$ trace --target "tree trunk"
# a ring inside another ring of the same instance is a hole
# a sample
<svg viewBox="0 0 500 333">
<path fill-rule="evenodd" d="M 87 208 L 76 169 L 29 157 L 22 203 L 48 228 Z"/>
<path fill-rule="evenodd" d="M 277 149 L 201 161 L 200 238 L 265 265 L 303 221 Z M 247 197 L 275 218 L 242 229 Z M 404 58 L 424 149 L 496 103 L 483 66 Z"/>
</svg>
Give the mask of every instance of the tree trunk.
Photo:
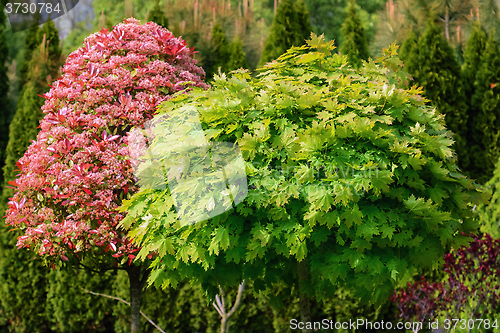
<svg viewBox="0 0 500 333">
<path fill-rule="evenodd" d="M 127 270 L 129 278 L 130 286 L 130 299 L 131 321 L 131 333 L 141 333 L 141 329 L 140 325 L 141 315 L 140 311 L 141 305 L 142 281 L 141 280 L 141 266 L 131 265 Z"/>
<path fill-rule="evenodd" d="M 449 40 L 449 10 L 448 6 L 446 6 L 445 11 L 445 35 L 448 42 Z"/>
<path fill-rule="evenodd" d="M 304 323 L 304 328 L 302 329 L 302 333 L 313 333 L 312 329 L 305 328 L 306 322 L 311 322 L 310 307 L 310 301 L 307 295 L 304 291 L 303 284 L 308 284 L 308 267 L 307 258 L 302 259 L 304 260 L 298 262 L 297 265 L 298 279 L 299 283 L 300 307 L 301 322 Z"/>
</svg>

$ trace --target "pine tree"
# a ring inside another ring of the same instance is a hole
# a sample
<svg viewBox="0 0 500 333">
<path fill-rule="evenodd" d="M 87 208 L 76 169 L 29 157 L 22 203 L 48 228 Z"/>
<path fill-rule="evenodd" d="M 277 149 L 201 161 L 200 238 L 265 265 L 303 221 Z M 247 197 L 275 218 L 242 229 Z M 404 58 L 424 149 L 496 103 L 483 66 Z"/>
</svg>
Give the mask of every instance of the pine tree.
<svg viewBox="0 0 500 333">
<path fill-rule="evenodd" d="M 260 65 L 264 65 L 268 62 L 277 58 L 292 46 L 300 46 L 304 44 L 305 39 L 309 37 L 310 31 L 303 30 L 311 26 L 309 17 L 305 8 L 306 7 L 299 4 L 295 6 L 292 0 L 282 0 L 279 4 L 268 36 L 265 41 L 263 50 L 260 61 Z M 304 8 L 299 15 L 296 11 L 296 6 L 299 8 Z"/>
<path fill-rule="evenodd" d="M 356 67 L 361 66 L 361 60 L 368 60 L 369 55 L 368 46 L 364 30 L 361 20 L 356 10 L 355 0 L 351 0 L 348 9 L 348 13 L 346 19 L 343 24 L 341 30 L 343 37 L 343 42 L 340 47 L 340 53 L 349 56 L 349 63 Z"/>
<path fill-rule="evenodd" d="M 210 51 L 207 55 L 204 60 L 204 67 L 206 74 L 206 78 L 211 78 L 218 73 L 219 67 L 220 67 L 221 72 L 227 72 L 229 69 L 228 65 L 230 60 L 230 55 L 229 46 L 226 38 L 220 24 L 216 23 L 212 29 L 211 36 L 211 40 Z"/>
<path fill-rule="evenodd" d="M 168 28 L 168 20 L 159 4 L 159 0 L 157 0 L 152 10 L 148 16 L 148 21 L 152 21 L 165 28 Z"/>
<path fill-rule="evenodd" d="M 467 150 L 465 140 L 467 128 L 467 105 L 465 98 L 464 89 L 461 78 L 460 68 L 455 58 L 453 50 L 442 36 L 439 28 L 430 19 L 425 31 L 418 41 L 418 69 L 412 74 L 416 83 L 424 88 L 424 96 L 429 99 L 439 112 L 445 115 L 445 120 L 448 128 L 455 134 L 453 138 L 455 141 L 454 148 L 458 156 L 459 165 L 462 169 L 469 164 Z"/>
<path fill-rule="evenodd" d="M 245 57 L 245 53 L 243 49 L 243 42 L 241 38 L 237 35 L 233 40 L 229 46 L 230 59 L 228 65 L 228 70 L 233 70 L 241 68 L 248 68 L 248 64 Z"/>
<path fill-rule="evenodd" d="M 5 65 L 9 54 L 9 50 L 7 44 L 7 40 L 4 32 L 6 28 L 6 15 L 2 12 L 0 15 L 0 106 L 1 104 L 0 111 L 0 184 L 3 184 L 3 172 L 2 170 L 6 159 L 5 151 L 8 140 L 8 131 L 10 115 L 9 108 L 10 110 L 10 101 L 8 97 L 9 87 L 9 80 L 7 74 L 8 70 Z M 0 5 L 4 6 L 6 2 L 5 0 L 0 1 Z M 3 188 L 0 188 L 0 197 L 3 190 Z"/>
<path fill-rule="evenodd" d="M 477 179 L 481 183 L 487 182 L 493 175 L 495 169 L 495 165 L 500 157 L 500 153 L 499 149 L 500 145 L 499 137 L 500 119 L 500 58 L 499 49 L 494 37 L 494 32 L 492 31 L 487 39 L 484 51 L 480 59 L 479 69 L 476 76 L 471 104 L 476 107 L 475 114 L 471 113 L 470 117 L 473 118 L 469 121 L 471 132 L 471 137 L 476 145 L 471 151 L 471 159 L 472 163 L 471 172 Z"/>
</svg>

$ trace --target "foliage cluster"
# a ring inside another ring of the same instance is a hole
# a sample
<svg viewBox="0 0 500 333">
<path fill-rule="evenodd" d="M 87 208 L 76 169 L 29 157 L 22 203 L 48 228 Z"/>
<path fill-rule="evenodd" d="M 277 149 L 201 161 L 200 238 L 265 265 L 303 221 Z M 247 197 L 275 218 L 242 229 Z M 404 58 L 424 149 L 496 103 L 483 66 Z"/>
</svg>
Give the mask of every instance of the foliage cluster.
<svg viewBox="0 0 500 333">
<path fill-rule="evenodd" d="M 500 239 L 493 239 L 490 235 L 486 234 L 481 237 L 473 236 L 474 240 L 469 247 L 463 247 L 444 255 L 444 272 L 448 275 L 444 281 L 430 283 L 423 279 L 412 284 L 394 293 L 392 300 L 398 304 L 400 315 L 405 321 L 417 320 L 423 322 L 442 317 L 449 319 L 457 318 L 489 320 L 490 324 L 486 329 L 492 328 L 494 323 L 499 327 L 497 317 L 500 306 L 499 278 L 500 274 Z"/>
<path fill-rule="evenodd" d="M 218 287 L 236 287 L 243 278 L 254 282 L 254 292 L 266 291 L 273 305 L 280 305 L 280 295 L 269 295 L 273 285 L 281 281 L 289 286 L 297 285 L 297 263 L 306 260 L 310 278 L 303 286 L 309 296 L 322 300 L 333 297 L 338 286 L 352 288 L 365 301 L 382 302 L 398 283 L 408 282 L 417 269 L 441 264 L 445 253 L 452 247 L 468 244 L 469 238 L 460 233 L 473 231 L 478 227 L 471 219 L 472 203 L 481 203 L 485 196 L 476 185 L 459 173 L 451 148 L 452 140 L 444 125 L 444 117 L 428 106 L 420 95 L 421 90 L 405 87 L 406 77 L 393 45 L 377 63 L 370 61 L 357 70 L 348 65 L 346 56 L 332 55 L 333 43 L 327 43 L 313 34 L 307 45 L 289 50 L 277 60 L 260 69 L 259 77 L 253 80 L 245 71 L 215 78 L 214 89 L 180 96 L 162 104 L 159 113 L 167 116 L 180 107 L 197 109 L 208 140 L 239 143 L 244 159 L 248 176 L 248 196 L 231 211 L 192 225 L 180 227 L 170 190 L 142 189 L 124 202 L 121 210 L 129 212 L 120 225 L 131 229 L 130 235 L 141 248 L 136 260 L 143 260 L 151 250 L 158 251 L 159 257 L 153 260 L 149 282 L 155 286 L 174 287 L 185 278 L 200 283 L 213 299 Z M 218 192 L 209 201 L 198 203 L 197 207 L 207 212 L 228 201 Z M 161 151 L 168 141 L 160 132 L 151 143 L 151 152 Z M 170 171 L 170 177 L 180 176 L 197 164 Z M 193 196 L 214 184 L 203 182 L 191 190 Z M 157 155 L 158 162 L 164 163 L 165 156 Z"/>
<path fill-rule="evenodd" d="M 37 138 L 16 165 L 20 171 L 20 176 L 12 184 L 18 189 L 9 204 L 6 222 L 22 229 L 24 234 L 18 241 L 18 247 L 28 247 L 40 255 L 59 256 L 66 260 L 66 254 L 90 249 L 94 247 L 106 252 L 111 249 L 115 258 L 131 254 L 137 251 L 130 243 L 125 234 L 117 232 L 114 227 L 124 216 L 114 211 L 123 197 L 135 191 L 132 170 L 124 157 L 129 153 L 125 146 L 127 129 L 139 125 L 154 114 L 156 105 L 167 98 L 170 93 L 192 86 L 208 87 L 200 79 L 204 73 L 190 56 L 193 49 L 186 48 L 185 42 L 153 23 L 140 26 L 136 19 L 129 19 L 110 32 L 104 30 L 87 38 L 84 46 L 70 55 L 63 69 L 63 75 L 44 96 L 46 100 L 42 109 L 45 114 Z"/>
</svg>

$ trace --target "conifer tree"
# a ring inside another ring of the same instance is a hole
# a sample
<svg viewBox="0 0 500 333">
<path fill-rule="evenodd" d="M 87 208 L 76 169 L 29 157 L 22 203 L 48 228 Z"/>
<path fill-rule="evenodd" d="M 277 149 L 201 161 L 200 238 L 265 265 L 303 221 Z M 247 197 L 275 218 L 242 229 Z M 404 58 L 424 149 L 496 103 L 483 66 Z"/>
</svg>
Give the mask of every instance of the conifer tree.
<svg viewBox="0 0 500 333">
<path fill-rule="evenodd" d="M 148 17 L 148 21 L 150 21 L 154 22 L 163 27 L 168 29 L 168 19 L 165 15 L 160 5 L 159 4 L 159 0 L 157 0 L 154 7 L 153 8 L 150 12 Z"/>
<path fill-rule="evenodd" d="M 466 147 L 465 139 L 467 128 L 467 104 L 465 100 L 464 90 L 461 78 L 460 68 L 454 56 L 454 52 L 450 46 L 442 36 L 439 28 L 434 24 L 432 20 L 429 20 L 425 31 L 418 41 L 418 69 L 412 74 L 416 84 L 423 87 L 424 91 L 424 96 L 429 99 L 441 114 L 445 115 L 445 120 L 448 128 L 454 133 L 453 140 L 455 140 L 454 148 L 459 160 L 459 166 L 463 168 L 468 165 L 468 153 Z"/>
<path fill-rule="evenodd" d="M 464 138 L 469 151 L 468 155 L 467 164 L 463 166 L 464 172 L 471 177 L 475 179 L 481 178 L 481 181 L 485 181 L 489 177 L 483 178 L 484 173 L 482 169 L 484 165 L 481 161 L 474 157 L 484 150 L 482 143 L 475 140 L 475 137 L 481 137 L 481 133 L 477 133 L 474 123 L 478 124 L 476 118 L 480 111 L 481 106 L 479 105 L 482 100 L 473 98 L 476 90 L 476 81 L 481 61 L 481 57 L 484 53 L 487 37 L 486 33 L 477 21 L 473 26 L 472 33 L 467 42 L 464 52 L 464 62 L 461 71 L 468 110 L 467 132 Z"/>
<path fill-rule="evenodd" d="M 22 63 L 20 65 L 19 74 L 20 72 L 19 85 L 19 91 L 21 91 L 23 87 L 27 80 L 28 71 L 30 70 L 29 65 L 33 52 L 40 46 L 41 42 L 38 38 L 39 22 L 39 13 L 35 12 L 33 19 L 33 26 L 28 31 L 25 38 L 25 43 L 23 59 Z"/>
<path fill-rule="evenodd" d="M 277 58 L 284 53 L 288 49 L 293 46 L 300 46 L 305 43 L 305 39 L 309 37 L 310 31 L 303 30 L 311 26 L 309 17 L 304 6 L 300 4 L 296 5 L 290 0 L 282 0 L 279 4 L 268 36 L 265 41 L 263 50 L 260 61 L 260 65 L 263 65 Z M 297 8 L 303 8 L 300 14 L 296 13 Z"/>
<path fill-rule="evenodd" d="M 50 325 L 44 314 L 44 305 L 46 301 L 46 291 L 48 268 L 43 266 L 41 262 L 33 261 L 33 255 L 25 251 L 16 250 L 16 233 L 8 232 L 6 228 L 0 228 L 0 243 L 2 255 L 0 259 L 0 303 L 3 315 L 10 320 L 13 331 L 47 331 Z M 7 156 L 3 170 L 5 178 L 0 208 L 3 216 L 6 210 L 8 198 L 12 196 L 12 188 L 6 188 L 7 182 L 15 179 L 15 165 L 18 159 L 23 155 L 31 140 L 35 140 L 38 132 L 39 121 L 43 115 L 41 108 L 44 99 L 36 94 L 45 92 L 41 86 L 43 81 L 48 88 L 45 78 L 47 74 L 47 54 L 43 43 L 39 50 L 35 50 L 28 65 L 32 70 L 28 73 L 27 82 L 23 88 L 15 114 L 10 125 L 9 140 L 6 151 Z"/>
<path fill-rule="evenodd" d="M 214 74 L 217 74 L 220 66 L 221 72 L 227 72 L 229 68 L 228 66 L 230 59 L 230 54 L 229 47 L 228 43 L 221 26 L 219 23 L 215 23 L 212 29 L 211 36 L 211 42 L 210 51 L 205 58 L 204 63 L 204 67 L 206 74 L 206 78 L 212 78 Z"/>
<path fill-rule="evenodd" d="M 243 42 L 240 36 L 237 35 L 233 40 L 229 46 L 229 50 L 230 58 L 228 65 L 228 70 L 233 70 L 241 68 L 248 68 L 248 64 L 245 57 L 245 53 L 243 49 Z"/>
<path fill-rule="evenodd" d="M 494 37 L 493 30 L 488 37 L 483 54 L 481 55 L 479 67 L 474 86 L 474 92 L 471 103 L 476 108 L 475 113 L 470 115 L 472 119 L 469 121 L 472 139 L 477 146 L 473 147 L 470 154 L 472 163 L 471 172 L 477 179 L 481 183 L 487 182 L 493 175 L 494 169 L 500 155 L 499 148 L 500 144 L 499 140 L 500 116 L 500 58 L 499 49 Z"/>
<path fill-rule="evenodd" d="M 340 46 L 340 53 L 349 56 L 349 63 L 356 67 L 361 66 L 361 60 L 368 60 L 369 55 L 368 46 L 364 30 L 361 20 L 356 10 L 355 0 L 351 0 L 348 9 L 348 13 L 346 19 L 343 24 L 341 30 L 343 37 L 343 42 Z"/>
<path fill-rule="evenodd" d="M 9 80 L 7 74 L 7 68 L 5 65 L 7 58 L 9 55 L 9 51 L 6 38 L 4 32 L 6 28 L 6 15 L 2 12 L 0 15 L 0 106 L 1 104 L 0 111 L 0 184 L 3 184 L 3 174 L 2 169 L 6 158 L 5 151 L 8 140 L 8 130 L 10 115 L 9 108 L 10 102 L 8 97 L 9 87 Z M 6 2 L 5 0 L 0 1 L 0 5 L 4 6 Z M 2 192 L 0 187 L 0 197 Z"/>
<path fill-rule="evenodd" d="M 303 45 L 306 39 L 309 39 L 312 28 L 309 11 L 308 11 L 304 0 L 296 0 L 294 7 L 297 17 L 297 22 L 299 26 L 296 43 L 297 46 Z"/>
<path fill-rule="evenodd" d="M 61 64 L 61 52 L 57 30 L 52 21 L 48 21 L 40 29 L 36 29 L 36 35 L 30 30 L 31 39 L 27 39 L 28 48 L 34 40 L 41 39 L 39 46 L 30 55 L 31 59 L 27 64 L 26 81 L 21 91 L 18 104 L 8 132 L 9 138 L 6 150 L 5 164 L 3 168 L 4 179 L 2 183 L 3 190 L 0 202 L 1 217 L 5 214 L 9 198 L 13 195 L 12 188 L 7 187 L 9 181 L 15 180 L 16 170 L 16 162 L 23 156 L 26 149 L 37 136 L 39 123 L 43 116 L 41 106 L 45 103 L 41 96 L 49 90 L 48 84 L 57 76 L 58 69 Z M 0 231 L 0 244 L 2 256 L 0 260 L 0 284 L 5 287 L 0 289 L 0 306 L 3 316 L 7 317 L 16 331 L 41 331 L 48 330 L 50 325 L 50 317 L 45 317 L 45 306 L 41 306 L 47 301 L 46 290 L 48 269 L 39 261 L 33 261 L 33 255 L 16 249 L 16 234 L 2 227 Z M 12 318 L 17 318 L 17 322 L 11 322 Z"/>
<path fill-rule="evenodd" d="M 472 34 L 470 36 L 467 42 L 464 52 L 464 63 L 462 67 L 462 76 L 466 93 L 467 99 L 469 101 L 471 100 L 474 90 L 474 84 L 480 64 L 480 60 L 485 48 L 487 37 L 486 33 L 477 21 L 473 26 Z M 470 106 L 475 110 L 475 106 Z"/>
<path fill-rule="evenodd" d="M 404 67 L 407 72 L 413 76 L 417 75 L 419 65 L 418 50 L 418 39 L 415 33 L 411 29 L 409 34 L 403 43 L 400 50 L 400 57 L 404 64 Z"/>
</svg>

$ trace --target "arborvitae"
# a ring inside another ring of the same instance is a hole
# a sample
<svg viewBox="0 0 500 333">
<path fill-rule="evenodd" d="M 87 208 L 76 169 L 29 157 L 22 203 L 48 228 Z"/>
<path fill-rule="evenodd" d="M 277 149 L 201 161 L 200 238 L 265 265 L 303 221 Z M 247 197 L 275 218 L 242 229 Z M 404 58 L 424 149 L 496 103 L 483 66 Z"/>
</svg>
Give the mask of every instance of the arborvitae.
<svg viewBox="0 0 500 333">
<path fill-rule="evenodd" d="M 350 64 L 357 67 L 361 66 L 361 60 L 368 60 L 369 55 L 368 46 L 364 30 L 361 20 L 356 10 L 355 0 L 351 0 L 349 5 L 346 19 L 343 24 L 341 30 L 343 37 L 343 41 L 339 50 L 341 54 L 348 55 Z"/>
<path fill-rule="evenodd" d="M 465 98 L 464 90 L 461 78 L 460 67 L 455 58 L 453 50 L 447 42 L 441 35 L 440 29 L 430 20 L 425 31 L 419 40 L 418 45 L 418 70 L 413 75 L 416 83 L 424 88 L 424 96 L 429 99 L 439 112 L 445 115 L 445 120 L 448 128 L 455 134 L 453 138 L 456 142 L 453 146 L 458 156 L 458 164 L 462 169 L 469 164 L 468 153 L 465 140 L 467 129 L 467 105 Z"/>
<path fill-rule="evenodd" d="M 417 75 L 419 65 L 418 50 L 418 39 L 416 35 L 413 31 L 410 31 L 408 36 L 403 43 L 400 50 L 400 57 L 404 64 L 405 69 L 410 75 L 415 76 Z"/>
<path fill-rule="evenodd" d="M 10 322 L 10 330 L 15 332 L 28 331 L 44 332 L 49 331 L 51 317 L 45 316 L 45 303 L 47 299 L 47 275 L 50 269 L 44 266 L 40 260 L 33 260 L 33 254 L 16 248 L 18 232 L 8 232 L 6 228 L 0 228 L 0 235 L 0 283 L 0 303 L 1 315 Z M 7 206 L 8 198 L 12 196 L 12 189 L 5 187 L 8 181 L 14 181 L 16 173 L 16 163 L 37 135 L 39 122 L 43 115 L 41 108 L 44 102 L 43 98 L 39 96 L 48 91 L 48 85 L 47 78 L 55 77 L 60 63 L 52 63 L 51 57 L 47 53 L 47 49 L 51 49 L 51 43 L 44 41 L 34 53 L 27 67 L 31 69 L 28 73 L 27 81 L 22 90 L 15 114 L 9 128 L 9 140 L 7 145 L 5 165 L 3 171 L 5 179 L 3 185 L 4 189 L 0 202 L 0 214 L 4 216 Z M 59 46 L 57 41 L 52 49 L 60 54 Z M 51 36 L 51 24 L 45 32 Z"/>
<path fill-rule="evenodd" d="M 473 164 L 471 172 L 477 179 L 481 183 L 487 182 L 492 176 L 497 162 L 500 156 L 499 149 L 500 145 L 498 129 L 500 128 L 500 58 L 499 49 L 494 37 L 494 33 L 492 30 L 487 40 L 484 51 L 480 59 L 480 63 L 474 86 L 474 92 L 471 103 L 476 107 L 475 114 L 471 114 L 471 121 L 469 122 L 471 131 L 471 136 L 477 146 L 472 148 L 470 153 Z"/>
<path fill-rule="evenodd" d="M 5 152 L 8 140 L 8 133 L 10 114 L 9 110 L 10 108 L 10 101 L 8 97 L 9 87 L 9 80 L 7 74 L 8 70 L 5 65 L 9 54 L 6 37 L 4 31 L 6 28 L 6 16 L 3 11 L 0 15 L 0 184 L 3 184 L 3 173 L 2 171 L 6 157 Z M 0 5 L 4 6 L 6 2 L 5 0 L 0 1 Z M 2 192 L 3 188 L 0 188 L 0 197 Z"/>
<path fill-rule="evenodd" d="M 37 10 L 33 18 L 33 27 L 29 29 L 27 34 L 25 38 L 25 46 L 23 52 L 23 60 L 19 68 L 19 92 L 27 81 L 27 72 L 32 69 L 28 66 L 33 53 L 40 45 L 42 41 L 38 39 L 39 21 L 39 14 Z"/>
<path fill-rule="evenodd" d="M 228 70 L 233 70 L 241 68 L 248 68 L 248 64 L 245 57 L 245 53 L 243 49 L 243 42 L 241 38 L 237 35 L 233 40 L 229 46 L 230 58 L 228 65 Z"/>
<path fill-rule="evenodd" d="M 474 91 L 474 84 L 478 70 L 479 70 L 480 60 L 485 48 L 487 37 L 486 33 L 477 22 L 473 26 L 473 30 L 467 42 L 464 52 L 464 63 L 462 67 L 462 76 L 466 92 L 467 100 L 470 101 Z M 477 108 L 474 106 L 470 105 L 473 109 Z M 469 114 L 474 113 L 469 110 Z"/>
<path fill-rule="evenodd" d="M 149 12 L 148 21 L 151 21 L 165 28 L 168 28 L 168 19 L 165 15 L 160 5 L 159 4 L 159 0 L 157 0 L 154 7 L 153 7 L 152 11 Z"/>
<path fill-rule="evenodd" d="M 304 44 L 306 39 L 309 39 L 312 30 L 312 26 L 310 20 L 310 15 L 305 3 L 304 0 L 296 0 L 294 7 L 297 17 L 297 21 L 299 28 L 297 35 L 296 46 L 300 46 Z"/>
<path fill-rule="evenodd" d="M 277 58 L 292 46 L 300 46 L 305 43 L 305 39 L 309 37 L 310 30 L 306 31 L 306 27 L 310 27 L 310 20 L 304 5 L 298 4 L 295 6 L 292 0 L 282 0 L 277 7 L 277 11 L 270 29 L 270 33 L 266 39 L 260 61 L 260 65 L 264 65 L 268 62 Z M 299 15 L 296 11 L 296 6 L 299 8 L 304 8 Z M 304 22 L 299 22 L 300 17 L 300 21 L 306 21 Z"/>
<path fill-rule="evenodd" d="M 228 64 L 230 60 L 229 46 L 225 36 L 220 25 L 217 23 L 212 27 L 211 38 L 211 42 L 210 51 L 207 55 L 204 60 L 204 68 L 206 72 L 206 78 L 212 78 L 214 74 L 217 74 L 220 66 L 221 72 L 227 72 L 229 68 L 228 69 Z"/>
</svg>

